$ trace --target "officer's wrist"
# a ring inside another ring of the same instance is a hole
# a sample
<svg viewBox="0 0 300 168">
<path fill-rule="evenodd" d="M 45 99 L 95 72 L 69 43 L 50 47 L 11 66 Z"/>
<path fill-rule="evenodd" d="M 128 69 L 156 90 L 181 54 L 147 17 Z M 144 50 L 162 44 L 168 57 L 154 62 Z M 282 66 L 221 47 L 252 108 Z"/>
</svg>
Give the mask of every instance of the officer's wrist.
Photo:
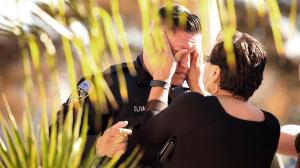
<svg viewBox="0 0 300 168">
<path fill-rule="evenodd" d="M 153 76 L 153 80 L 159 80 L 164 81 L 170 83 L 171 83 L 172 76 L 168 75 L 168 76 L 164 74 L 163 75 L 160 71 L 159 73 L 154 73 Z"/>
<path fill-rule="evenodd" d="M 164 89 L 169 90 L 171 86 L 170 82 L 169 82 L 162 80 L 155 80 L 157 79 L 153 80 L 150 82 L 150 86 L 153 87 L 160 87 Z"/>
</svg>

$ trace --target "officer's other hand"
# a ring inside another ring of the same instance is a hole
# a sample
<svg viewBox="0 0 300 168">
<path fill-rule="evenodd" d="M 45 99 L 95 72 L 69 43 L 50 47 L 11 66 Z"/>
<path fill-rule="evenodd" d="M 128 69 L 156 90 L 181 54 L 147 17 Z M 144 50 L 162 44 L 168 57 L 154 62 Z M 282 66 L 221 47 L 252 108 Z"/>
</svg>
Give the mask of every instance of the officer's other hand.
<svg viewBox="0 0 300 168">
<path fill-rule="evenodd" d="M 200 85 L 200 75 L 201 71 L 200 66 L 200 57 L 199 53 L 195 52 L 191 54 L 190 55 L 190 68 L 188 72 L 188 77 L 187 82 L 191 91 L 200 92 L 201 92 Z"/>
<path fill-rule="evenodd" d="M 158 68 L 154 69 L 153 79 L 158 80 L 162 80 L 170 83 L 171 81 L 171 79 L 174 74 L 176 70 L 176 66 L 177 66 L 179 60 L 187 53 L 187 49 L 182 49 L 173 55 L 169 40 L 165 31 L 162 35 L 164 40 L 163 42 L 164 46 L 163 52 L 161 55 L 160 63 Z"/>
<path fill-rule="evenodd" d="M 132 130 L 124 128 L 128 125 L 128 121 L 120 121 L 108 129 L 105 130 L 105 131 L 102 136 L 101 136 L 97 139 L 96 146 L 96 155 L 100 157 L 105 156 L 109 157 L 120 156 L 125 153 L 125 152 L 127 148 L 127 144 L 128 136 L 132 134 Z"/>
</svg>

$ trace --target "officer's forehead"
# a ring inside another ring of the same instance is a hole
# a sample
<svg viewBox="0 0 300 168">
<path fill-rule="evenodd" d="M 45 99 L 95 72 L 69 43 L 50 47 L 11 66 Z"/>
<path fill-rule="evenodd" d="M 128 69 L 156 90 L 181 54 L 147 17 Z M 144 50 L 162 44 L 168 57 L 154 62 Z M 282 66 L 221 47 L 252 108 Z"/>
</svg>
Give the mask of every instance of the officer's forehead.
<svg viewBox="0 0 300 168">
<path fill-rule="evenodd" d="M 201 34 L 199 33 L 192 33 L 184 31 L 178 30 L 177 31 L 173 33 L 173 37 L 171 41 L 170 39 L 171 46 L 173 49 L 177 51 L 181 49 L 187 49 L 196 48 L 197 46 L 201 46 Z"/>
</svg>

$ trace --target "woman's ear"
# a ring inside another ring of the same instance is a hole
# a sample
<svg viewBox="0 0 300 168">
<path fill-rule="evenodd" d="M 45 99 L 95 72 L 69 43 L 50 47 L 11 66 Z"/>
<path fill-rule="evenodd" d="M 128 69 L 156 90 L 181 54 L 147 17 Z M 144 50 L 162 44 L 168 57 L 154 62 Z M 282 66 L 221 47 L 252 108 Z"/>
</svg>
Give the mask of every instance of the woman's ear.
<svg viewBox="0 0 300 168">
<path fill-rule="evenodd" d="M 219 66 L 215 65 L 213 65 L 212 70 L 210 76 L 210 77 L 213 82 L 217 82 L 215 81 L 219 80 L 220 76 L 220 71 L 221 71 Z"/>
</svg>

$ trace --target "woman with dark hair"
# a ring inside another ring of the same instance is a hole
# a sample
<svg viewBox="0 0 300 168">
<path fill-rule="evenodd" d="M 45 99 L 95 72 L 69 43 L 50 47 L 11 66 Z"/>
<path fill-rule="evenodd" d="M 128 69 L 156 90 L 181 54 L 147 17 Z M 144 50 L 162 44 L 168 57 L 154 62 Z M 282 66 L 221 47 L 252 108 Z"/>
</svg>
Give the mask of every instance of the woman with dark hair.
<svg viewBox="0 0 300 168">
<path fill-rule="evenodd" d="M 235 64 L 230 64 L 224 45 L 223 39 L 219 38 L 212 51 L 210 56 L 205 61 L 202 69 L 199 65 L 199 54 L 190 54 L 191 63 L 188 75 L 188 82 L 191 92 L 180 96 L 167 107 L 168 88 L 164 87 L 169 83 L 172 75 L 176 66 L 176 62 L 171 55 L 166 55 L 164 59 L 165 65 L 162 70 L 156 72 L 153 77 L 152 86 L 148 101 L 146 114 L 144 120 L 144 135 L 145 157 L 152 158 L 153 162 L 148 164 L 153 167 L 162 166 L 158 164 L 158 158 L 165 163 L 167 167 L 180 167 L 227 168 L 263 168 L 270 167 L 271 162 L 276 151 L 279 140 L 280 132 L 280 126 L 278 121 L 275 116 L 268 112 L 262 110 L 251 104 L 247 101 L 261 84 L 267 56 L 264 47 L 255 39 L 246 33 L 236 32 L 233 37 L 233 48 Z M 203 96 L 199 86 L 203 81 L 204 90 L 212 96 Z M 169 143 L 164 146 L 165 142 L 169 139 Z M 171 153 L 165 156 L 164 152 Z"/>
</svg>

